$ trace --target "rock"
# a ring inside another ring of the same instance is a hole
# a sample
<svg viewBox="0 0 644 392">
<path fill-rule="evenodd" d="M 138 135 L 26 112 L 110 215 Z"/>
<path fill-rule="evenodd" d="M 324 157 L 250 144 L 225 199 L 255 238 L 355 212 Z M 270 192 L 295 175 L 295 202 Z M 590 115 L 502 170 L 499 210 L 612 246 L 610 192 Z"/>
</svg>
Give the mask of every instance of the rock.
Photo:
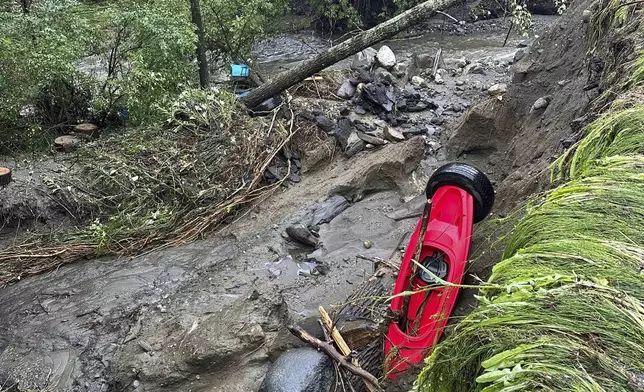
<svg viewBox="0 0 644 392">
<path fill-rule="evenodd" d="M 348 145 L 348 139 L 352 132 L 352 126 L 350 121 L 346 118 L 339 118 L 336 124 L 333 132 L 336 139 L 340 145 L 340 146 L 344 151 Z"/>
<path fill-rule="evenodd" d="M 391 71 L 394 76 L 400 79 L 404 82 L 402 87 L 404 87 L 404 83 L 406 83 L 410 75 L 414 75 L 416 73 L 416 69 L 415 65 L 413 61 L 406 61 L 404 62 L 399 62 L 393 67 Z"/>
<path fill-rule="evenodd" d="M 527 39 L 522 41 L 516 46 L 520 48 L 525 48 L 529 47 L 533 45 L 535 41 L 535 39 Z"/>
<path fill-rule="evenodd" d="M 494 96 L 502 95 L 503 94 L 507 92 L 507 84 L 501 83 L 493 85 L 489 87 L 487 91 L 489 95 Z"/>
<path fill-rule="evenodd" d="M 356 91 L 356 87 L 348 80 L 341 85 L 336 94 L 339 97 L 343 99 L 348 99 L 352 98 Z"/>
<path fill-rule="evenodd" d="M 353 58 L 351 66 L 351 69 L 356 70 L 362 70 L 369 69 L 375 64 L 376 60 L 377 51 L 373 48 L 369 47 L 357 53 Z"/>
<path fill-rule="evenodd" d="M 427 85 L 426 80 L 419 76 L 413 76 L 411 79 L 411 84 L 418 87 L 425 86 Z"/>
<path fill-rule="evenodd" d="M 335 376 L 335 372 L 331 358 L 324 353 L 309 347 L 301 347 L 303 348 L 292 349 L 281 355 L 269 369 L 260 387 L 258 392 L 325 392 L 332 391 L 336 383 Z"/>
<path fill-rule="evenodd" d="M 428 107 L 428 105 L 426 103 L 422 102 L 417 102 L 416 104 L 412 105 L 407 105 L 406 111 L 409 112 L 418 112 L 426 110 Z"/>
<path fill-rule="evenodd" d="M 328 133 L 332 131 L 334 127 L 334 122 L 325 115 L 319 115 L 315 117 L 315 119 L 316 125 L 323 131 L 327 133 Z"/>
<path fill-rule="evenodd" d="M 244 328 L 239 334 L 240 339 L 244 342 L 251 343 L 257 343 L 263 341 L 265 338 L 265 334 L 260 324 L 254 324 L 248 328 Z"/>
<path fill-rule="evenodd" d="M 392 127 L 388 126 L 387 126 L 383 128 L 384 135 L 386 139 L 392 142 L 397 142 L 404 141 L 405 137 L 403 133 Z"/>
<path fill-rule="evenodd" d="M 426 132 L 422 129 L 416 127 L 413 127 L 409 128 L 403 128 L 402 133 L 406 139 L 408 139 L 414 136 L 424 135 Z"/>
<path fill-rule="evenodd" d="M 354 107 L 354 112 L 359 115 L 363 115 L 366 114 L 366 110 L 362 106 L 358 105 L 356 105 L 355 109 Z"/>
<path fill-rule="evenodd" d="M 437 84 L 444 84 L 444 81 L 440 73 L 437 72 L 434 78 L 434 82 Z"/>
<path fill-rule="evenodd" d="M 370 83 L 363 86 L 362 96 L 367 100 L 388 112 L 390 112 L 393 110 L 393 106 L 395 102 L 395 95 L 393 86 L 386 86 L 381 83 Z"/>
<path fill-rule="evenodd" d="M 415 56 L 415 63 L 417 68 L 421 69 L 425 68 L 429 68 L 433 66 L 434 56 L 430 54 L 426 53 L 422 54 L 419 54 Z"/>
<path fill-rule="evenodd" d="M 463 69 L 463 73 L 464 75 L 471 74 L 476 74 L 485 75 L 486 73 L 484 68 L 482 64 L 478 63 L 472 63 L 468 65 Z"/>
<path fill-rule="evenodd" d="M 491 98 L 471 107 L 463 117 L 461 121 L 452 132 L 448 141 L 448 146 L 451 151 L 457 155 L 471 151 L 483 151 L 498 148 L 500 144 L 506 143 L 507 137 L 501 128 L 497 127 L 496 116 L 503 104 L 495 98 Z"/>
<path fill-rule="evenodd" d="M 374 72 L 374 78 L 376 82 L 379 82 L 385 85 L 390 85 L 394 84 L 395 78 L 390 72 L 385 69 L 381 67 L 378 67 Z"/>
<path fill-rule="evenodd" d="M 592 16 L 592 12 L 589 10 L 584 10 L 582 14 L 582 19 L 584 23 L 588 23 L 590 20 Z"/>
<path fill-rule="evenodd" d="M 430 119 L 430 123 L 436 125 L 442 125 L 445 121 L 445 119 L 441 116 L 437 116 Z"/>
<path fill-rule="evenodd" d="M 525 57 L 525 50 L 523 49 L 519 49 L 514 55 L 513 60 L 515 63 L 519 61 L 524 57 Z"/>
<path fill-rule="evenodd" d="M 432 136 L 437 132 L 436 128 L 430 125 L 427 125 L 425 126 L 427 135 Z"/>
<path fill-rule="evenodd" d="M 349 207 L 349 203 L 345 197 L 341 195 L 333 195 L 325 200 L 324 202 L 316 206 L 312 216 L 309 221 L 307 227 L 311 227 L 330 222 L 337 216 Z"/>
<path fill-rule="evenodd" d="M 54 147 L 59 151 L 67 153 L 75 150 L 81 143 L 81 139 L 74 136 L 67 135 L 63 136 L 60 136 L 54 139 Z"/>
<path fill-rule="evenodd" d="M 359 138 L 356 132 L 352 132 L 349 137 L 347 142 L 347 146 L 344 150 L 344 152 L 347 157 L 351 157 L 361 151 L 365 148 L 365 142 Z"/>
<path fill-rule="evenodd" d="M 286 232 L 290 238 L 299 242 L 306 245 L 316 247 L 319 243 L 318 239 L 312 234 L 308 228 L 300 224 L 286 228 Z"/>
<path fill-rule="evenodd" d="M 347 116 L 351 113 L 351 109 L 350 108 L 345 106 L 346 107 L 341 108 L 339 112 L 341 116 Z"/>
<path fill-rule="evenodd" d="M 357 136 L 366 143 L 372 144 L 372 145 L 376 146 L 380 146 L 385 144 L 385 140 L 370 135 L 362 132 L 357 132 Z"/>
<path fill-rule="evenodd" d="M 549 96 L 544 96 L 546 97 L 541 97 L 536 100 L 533 105 L 531 109 L 531 111 L 535 111 L 540 110 L 547 108 L 549 104 L 550 98 Z"/>
<path fill-rule="evenodd" d="M 388 69 L 392 67 L 396 64 L 396 60 L 395 56 L 393 52 L 387 45 L 383 45 L 377 52 L 376 58 L 379 64 Z"/>
<path fill-rule="evenodd" d="M 457 80 L 455 83 L 456 86 L 463 86 L 465 83 L 465 81 L 461 80 Z"/>
<path fill-rule="evenodd" d="M 363 242 L 363 246 L 365 249 L 369 249 L 373 246 L 372 245 L 371 241 L 367 240 Z"/>
<path fill-rule="evenodd" d="M 461 58 L 448 58 L 444 60 L 445 67 L 449 69 L 452 69 L 463 68 L 467 66 L 467 60 L 463 57 Z"/>
</svg>

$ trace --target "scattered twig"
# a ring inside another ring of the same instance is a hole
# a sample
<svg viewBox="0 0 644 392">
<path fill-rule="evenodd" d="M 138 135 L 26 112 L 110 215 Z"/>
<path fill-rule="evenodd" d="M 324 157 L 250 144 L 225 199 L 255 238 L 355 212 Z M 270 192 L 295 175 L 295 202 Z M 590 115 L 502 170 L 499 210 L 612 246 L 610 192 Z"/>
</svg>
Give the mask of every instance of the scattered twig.
<svg viewBox="0 0 644 392">
<path fill-rule="evenodd" d="M 397 265 L 388 260 L 383 259 L 378 257 L 372 257 L 359 254 L 360 255 L 356 255 L 356 258 L 364 260 L 369 261 L 375 264 L 383 264 L 389 267 L 395 271 L 399 271 L 401 267 Z"/>
</svg>

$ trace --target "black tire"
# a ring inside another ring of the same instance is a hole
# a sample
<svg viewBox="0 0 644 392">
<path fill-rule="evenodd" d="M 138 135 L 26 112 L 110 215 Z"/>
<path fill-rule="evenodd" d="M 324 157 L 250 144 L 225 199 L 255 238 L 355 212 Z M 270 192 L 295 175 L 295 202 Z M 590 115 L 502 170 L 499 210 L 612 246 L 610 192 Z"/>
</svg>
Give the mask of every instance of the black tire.
<svg viewBox="0 0 644 392">
<path fill-rule="evenodd" d="M 487 217 L 491 212 L 494 202 L 495 195 L 493 187 L 487 176 L 480 170 L 470 165 L 463 163 L 454 162 L 442 166 L 435 171 L 428 181 L 426 189 L 426 195 L 429 200 L 439 187 L 445 185 L 451 185 L 460 187 L 472 195 L 474 202 L 474 223 L 478 223 Z"/>
<path fill-rule="evenodd" d="M 11 182 L 12 178 L 12 172 L 9 168 L 0 167 L 0 186 L 5 186 L 7 185 Z"/>
</svg>

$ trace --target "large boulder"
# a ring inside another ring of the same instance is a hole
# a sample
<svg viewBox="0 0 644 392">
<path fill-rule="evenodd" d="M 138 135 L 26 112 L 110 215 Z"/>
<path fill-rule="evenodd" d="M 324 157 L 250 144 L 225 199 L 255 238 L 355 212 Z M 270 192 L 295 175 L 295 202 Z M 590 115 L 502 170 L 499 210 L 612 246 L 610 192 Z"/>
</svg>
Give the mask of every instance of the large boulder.
<svg viewBox="0 0 644 392">
<path fill-rule="evenodd" d="M 467 152 L 493 150 L 498 148 L 500 143 L 504 143 L 505 141 L 502 130 L 499 130 L 496 123 L 496 117 L 502 106 L 502 102 L 495 98 L 491 98 L 472 107 L 465 115 L 461 121 L 452 132 L 448 142 L 450 149 L 458 155 Z"/>
<path fill-rule="evenodd" d="M 329 356 L 312 348 L 306 347 L 291 350 L 280 356 L 271 367 L 262 383 L 258 392 L 325 392 L 332 391 L 335 384 L 335 372 L 332 361 Z"/>
<path fill-rule="evenodd" d="M 383 45 L 378 51 L 376 57 L 380 65 L 388 69 L 392 67 L 396 64 L 396 58 L 394 52 L 387 45 Z"/>
</svg>

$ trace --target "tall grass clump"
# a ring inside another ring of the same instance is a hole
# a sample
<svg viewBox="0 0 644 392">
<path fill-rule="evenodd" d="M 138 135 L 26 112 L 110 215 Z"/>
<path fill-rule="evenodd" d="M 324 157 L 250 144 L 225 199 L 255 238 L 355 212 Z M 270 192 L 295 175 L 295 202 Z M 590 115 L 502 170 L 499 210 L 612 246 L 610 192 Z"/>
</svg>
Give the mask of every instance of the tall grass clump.
<svg viewBox="0 0 644 392">
<path fill-rule="evenodd" d="M 544 391 L 633 392 L 644 391 L 644 117 L 643 90 L 639 80 L 641 69 L 638 60 L 634 63 L 628 88 L 609 110 L 586 127 L 584 138 L 554 165 L 562 184 L 552 190 L 540 201 L 529 206 L 526 215 L 512 232 L 501 262 L 495 266 L 487 285 L 480 292 L 478 307 L 457 325 L 453 333 L 433 351 L 419 377 L 417 387 L 421 392 L 458 391 L 506 392 L 515 391 Z"/>
</svg>

